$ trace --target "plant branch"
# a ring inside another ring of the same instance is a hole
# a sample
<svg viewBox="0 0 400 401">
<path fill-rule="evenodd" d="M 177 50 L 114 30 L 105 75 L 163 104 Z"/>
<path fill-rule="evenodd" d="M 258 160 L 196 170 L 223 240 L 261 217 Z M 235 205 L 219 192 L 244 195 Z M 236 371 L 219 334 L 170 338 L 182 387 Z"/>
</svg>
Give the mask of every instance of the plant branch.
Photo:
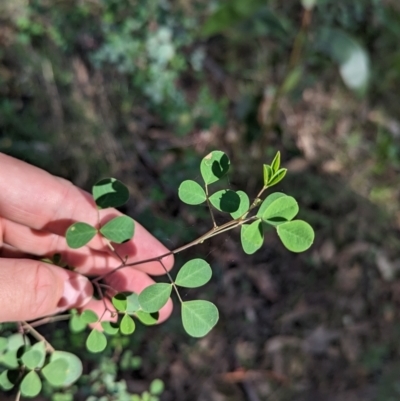
<svg viewBox="0 0 400 401">
<path fill-rule="evenodd" d="M 37 331 L 34 327 L 25 321 L 22 321 L 21 323 L 23 328 L 26 330 L 34 337 L 39 341 L 43 341 L 45 343 L 46 349 L 48 352 L 53 353 L 55 350 L 53 346 Z"/>
</svg>

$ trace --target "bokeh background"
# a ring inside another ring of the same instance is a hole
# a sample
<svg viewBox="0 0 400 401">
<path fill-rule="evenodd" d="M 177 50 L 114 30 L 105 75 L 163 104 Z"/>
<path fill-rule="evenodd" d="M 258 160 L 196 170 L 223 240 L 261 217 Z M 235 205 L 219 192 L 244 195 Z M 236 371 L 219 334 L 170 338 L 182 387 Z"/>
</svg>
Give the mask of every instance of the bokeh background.
<svg viewBox="0 0 400 401">
<path fill-rule="evenodd" d="M 67 390 L 48 390 L 36 400 L 69 401 L 117 401 L 147 399 L 143 394 L 155 377 L 165 382 L 161 401 L 392 401 L 400 399 L 400 219 L 399 196 L 400 142 L 400 3 L 396 0 L 157 0 L 0 0 L 0 150 L 66 178 L 89 191 L 96 179 L 113 175 L 130 186 L 131 200 L 123 211 L 134 217 L 170 248 L 186 243 L 210 228 L 207 209 L 180 204 L 176 190 L 183 179 L 199 179 L 199 161 L 209 150 L 220 149 L 229 155 L 232 165 L 228 187 L 256 195 L 262 182 L 262 162 L 269 162 L 278 149 L 290 174 L 276 189 L 297 197 L 301 210 L 300 217 L 310 222 L 316 230 L 316 243 L 306 254 L 296 255 L 285 250 L 274 233 L 267 235 L 264 248 L 252 257 L 243 254 L 235 231 L 214 239 L 177 257 L 177 265 L 195 256 L 205 256 L 215 271 L 210 285 L 184 294 L 189 298 L 203 297 L 217 303 L 221 316 L 219 324 L 204 340 L 191 339 L 182 330 L 177 309 L 168 322 L 156 328 L 141 328 L 130 338 L 116 338 L 103 357 L 85 353 L 83 336 L 69 333 L 65 324 L 55 324 L 41 329 L 56 347 L 78 353 L 84 361 L 85 375 L 77 385 Z"/>
</svg>

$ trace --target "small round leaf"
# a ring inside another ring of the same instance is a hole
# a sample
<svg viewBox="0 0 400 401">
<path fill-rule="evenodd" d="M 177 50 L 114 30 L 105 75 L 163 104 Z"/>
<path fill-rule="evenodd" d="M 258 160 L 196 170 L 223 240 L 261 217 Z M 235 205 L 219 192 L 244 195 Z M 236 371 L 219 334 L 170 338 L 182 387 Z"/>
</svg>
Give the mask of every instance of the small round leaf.
<svg viewBox="0 0 400 401">
<path fill-rule="evenodd" d="M 118 324 L 113 322 L 108 321 L 104 321 L 100 323 L 105 333 L 109 334 L 110 335 L 114 335 L 118 333 L 119 332 L 119 328 Z"/>
<path fill-rule="evenodd" d="M 156 312 L 160 310 L 167 302 L 171 294 L 172 288 L 172 284 L 162 283 L 159 283 L 148 286 L 139 294 L 138 300 L 141 307 L 143 311 L 150 313 Z"/>
<path fill-rule="evenodd" d="M 43 365 L 45 360 L 46 354 L 46 349 L 44 341 L 40 341 L 32 346 L 28 351 L 23 354 L 21 359 L 23 364 L 29 369 L 34 370 L 32 369 L 41 368 Z"/>
<path fill-rule="evenodd" d="M 101 352 L 106 348 L 107 344 L 107 339 L 105 335 L 101 332 L 95 329 L 93 329 L 90 333 L 86 341 L 86 346 L 89 351 L 93 353 L 97 353 Z"/>
<path fill-rule="evenodd" d="M 252 254 L 256 252 L 263 245 L 264 237 L 262 225 L 261 220 L 257 220 L 250 224 L 243 224 L 241 228 L 241 242 L 243 250 L 247 254 Z"/>
<path fill-rule="evenodd" d="M 142 323 L 147 326 L 151 326 L 157 323 L 158 322 L 159 314 L 158 312 L 150 313 L 145 312 L 140 310 L 135 313 L 135 315 L 139 320 Z"/>
<path fill-rule="evenodd" d="M 85 321 L 83 320 L 81 315 L 75 314 L 73 314 L 69 322 L 69 327 L 72 333 L 78 333 L 84 331 L 87 325 Z"/>
<path fill-rule="evenodd" d="M 140 308 L 140 306 L 138 298 L 138 294 L 134 293 L 129 293 L 131 294 L 127 295 L 127 306 L 126 311 L 129 313 L 133 313 L 139 310 Z"/>
<path fill-rule="evenodd" d="M 223 212 L 232 213 L 236 212 L 238 210 L 240 203 L 240 198 L 238 194 L 234 191 L 230 190 L 220 190 L 210 196 L 209 199 L 212 205 L 218 210 Z"/>
<path fill-rule="evenodd" d="M 131 316 L 130 316 L 127 314 L 125 314 L 122 319 L 120 325 L 120 330 L 122 334 L 129 335 L 133 333 L 135 329 L 135 323 Z"/>
<path fill-rule="evenodd" d="M 81 319 L 84 323 L 89 324 L 95 323 L 99 320 L 98 316 L 94 311 L 87 309 L 88 310 L 84 310 L 81 315 Z"/>
<path fill-rule="evenodd" d="M 17 350 L 12 350 L 8 351 L 0 356 L 0 364 L 4 365 L 5 367 L 13 369 L 18 368 L 19 364 L 18 363 L 18 358 L 17 354 L 18 350 L 16 349 Z"/>
<path fill-rule="evenodd" d="M 74 383 L 82 374 L 83 368 L 81 360 L 74 354 L 64 351 L 54 351 L 51 355 L 50 362 L 54 362 L 58 360 L 62 360 L 66 362 L 68 366 L 66 372 L 66 376 L 62 385 L 64 386 L 68 386 Z"/>
<path fill-rule="evenodd" d="M 94 227 L 88 224 L 80 222 L 76 222 L 67 229 L 66 234 L 66 239 L 67 243 L 70 248 L 75 249 L 79 248 L 85 245 L 96 235 L 97 231 Z"/>
<path fill-rule="evenodd" d="M 15 383 L 12 382 L 9 377 L 9 370 L 4 370 L 0 375 L 0 389 L 1 387 L 4 391 L 8 391 L 10 390 L 14 387 Z"/>
<path fill-rule="evenodd" d="M 112 242 L 119 244 L 129 240 L 133 237 L 134 233 L 135 223 L 134 225 L 134 220 L 127 216 L 119 216 L 109 221 L 100 229 L 100 233 L 105 237 Z"/>
<path fill-rule="evenodd" d="M 125 312 L 127 307 L 127 299 L 125 294 L 123 293 L 117 293 L 111 300 L 113 305 L 117 310 L 121 312 Z"/>
<path fill-rule="evenodd" d="M 68 371 L 69 365 L 67 361 L 62 358 L 57 358 L 59 359 L 54 359 L 41 370 L 42 373 L 47 382 L 54 387 L 59 387 L 64 386 L 67 378 Z"/>
<path fill-rule="evenodd" d="M 154 379 L 150 384 L 150 388 L 149 389 L 151 394 L 154 395 L 161 395 L 161 394 L 164 390 L 164 383 L 162 380 L 158 379 Z"/>
<path fill-rule="evenodd" d="M 13 350 L 17 350 L 22 346 L 26 345 L 30 345 L 30 342 L 28 337 L 20 333 L 16 333 L 8 337 L 8 344 L 7 348 L 9 351 Z"/>
<path fill-rule="evenodd" d="M 92 189 L 92 194 L 98 208 L 102 209 L 112 207 L 118 207 L 124 205 L 128 201 L 129 197 L 129 191 L 127 187 L 121 182 L 113 178 L 107 178 L 101 180 L 94 185 Z"/>
<path fill-rule="evenodd" d="M 211 279 L 212 275 L 212 271 L 209 264 L 205 260 L 201 259 L 194 259 L 185 263 L 179 271 L 175 280 L 175 284 L 182 287 L 190 288 L 194 288 L 199 287 L 207 283 Z"/>
<path fill-rule="evenodd" d="M 7 338 L 3 337 L 0 337 L 0 353 L 6 350 L 8 345 L 8 341 Z"/>
<path fill-rule="evenodd" d="M 313 243 L 315 234 L 313 229 L 307 222 L 300 220 L 295 220 L 278 225 L 277 232 L 282 242 L 287 249 L 293 252 L 302 252 L 308 249 Z"/>
<path fill-rule="evenodd" d="M 257 217 L 262 218 L 263 215 L 265 211 L 273 202 L 281 197 L 288 196 L 283 193 L 279 192 L 276 192 L 271 194 L 266 198 L 264 200 L 259 208 L 258 212 L 257 213 Z"/>
<path fill-rule="evenodd" d="M 221 178 L 227 173 L 229 169 L 230 161 L 226 154 L 221 151 L 213 151 L 203 158 L 201 162 L 200 167 L 201 174 L 206 184 L 211 184 L 217 181 Z"/>
<path fill-rule="evenodd" d="M 182 321 L 184 329 L 191 337 L 202 337 L 209 333 L 210 330 L 215 326 L 219 318 L 218 308 L 211 302 L 203 300 L 196 300 L 194 301 L 187 301 L 182 303 Z"/>
<path fill-rule="evenodd" d="M 245 214 L 249 209 L 250 205 L 250 201 L 248 196 L 245 192 L 241 191 L 236 192 L 240 199 L 239 207 L 238 208 L 236 212 L 231 213 L 231 215 L 233 219 L 237 219 Z"/>
<path fill-rule="evenodd" d="M 270 204 L 262 215 L 262 219 L 266 222 L 272 225 L 278 225 L 285 222 L 292 220 L 298 213 L 299 209 L 297 202 L 293 197 L 289 196 L 285 196 L 277 199 Z"/>
<path fill-rule="evenodd" d="M 20 390 L 22 395 L 26 397 L 32 398 L 37 396 L 40 392 L 42 388 L 42 384 L 40 379 L 38 375 L 35 371 L 30 371 L 23 379 L 20 385 Z"/>
<path fill-rule="evenodd" d="M 206 201 L 206 194 L 203 188 L 196 182 L 192 180 L 185 180 L 180 184 L 178 191 L 178 195 L 181 201 L 187 204 L 192 205 L 197 205 L 202 203 Z"/>
</svg>

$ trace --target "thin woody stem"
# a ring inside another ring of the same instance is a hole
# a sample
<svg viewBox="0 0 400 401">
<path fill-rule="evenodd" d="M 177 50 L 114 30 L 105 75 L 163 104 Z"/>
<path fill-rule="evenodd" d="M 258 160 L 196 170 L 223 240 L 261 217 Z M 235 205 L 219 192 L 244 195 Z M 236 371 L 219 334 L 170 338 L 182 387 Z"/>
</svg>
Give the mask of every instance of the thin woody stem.
<svg viewBox="0 0 400 401">
<path fill-rule="evenodd" d="M 21 323 L 23 328 L 29 332 L 32 336 L 36 338 L 39 342 L 42 341 L 45 343 L 46 349 L 48 352 L 53 353 L 55 350 L 53 346 L 30 324 L 25 321 L 22 321 Z"/>
</svg>

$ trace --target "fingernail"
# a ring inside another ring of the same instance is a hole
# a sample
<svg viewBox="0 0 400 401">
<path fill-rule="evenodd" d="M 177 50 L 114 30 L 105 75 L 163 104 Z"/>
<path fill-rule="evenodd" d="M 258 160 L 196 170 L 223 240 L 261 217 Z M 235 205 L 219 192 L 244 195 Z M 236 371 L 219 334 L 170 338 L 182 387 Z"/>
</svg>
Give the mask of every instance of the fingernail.
<svg viewBox="0 0 400 401">
<path fill-rule="evenodd" d="M 92 297 L 93 289 L 89 281 L 85 276 L 79 275 L 75 275 L 64 282 L 64 290 L 63 295 L 58 304 L 58 308 L 57 313 L 71 308 L 77 308 L 82 306 L 86 304 Z"/>
</svg>

